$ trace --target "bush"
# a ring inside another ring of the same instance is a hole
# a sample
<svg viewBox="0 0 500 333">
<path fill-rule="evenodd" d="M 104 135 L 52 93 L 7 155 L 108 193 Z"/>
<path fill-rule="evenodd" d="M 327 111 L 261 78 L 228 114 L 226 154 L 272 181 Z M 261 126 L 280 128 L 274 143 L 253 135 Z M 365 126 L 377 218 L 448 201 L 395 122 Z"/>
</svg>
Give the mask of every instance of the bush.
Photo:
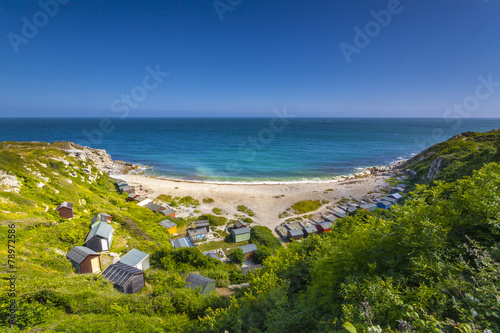
<svg viewBox="0 0 500 333">
<path fill-rule="evenodd" d="M 199 221 L 206 220 L 208 220 L 210 224 L 210 226 L 221 226 L 226 224 L 228 219 L 222 216 L 216 216 L 208 214 L 204 214 L 206 215 L 202 215 L 196 219 Z"/>
<path fill-rule="evenodd" d="M 244 261 L 245 257 L 245 256 L 242 249 L 238 248 L 231 254 L 231 260 L 232 258 L 233 262 L 240 264 Z"/>
<path fill-rule="evenodd" d="M 250 241 L 259 246 L 257 247 L 263 246 L 267 247 L 272 250 L 276 249 L 281 247 L 281 243 L 279 239 L 274 236 L 269 228 L 261 226 L 256 226 L 251 229 L 251 234 Z"/>
<path fill-rule="evenodd" d="M 322 206 L 322 203 L 318 200 L 314 201 L 310 200 L 306 201 L 302 201 L 295 203 L 292 207 L 295 211 L 295 213 L 300 214 L 316 211 L 318 209 Z"/>
<path fill-rule="evenodd" d="M 218 208 L 213 208 L 213 212 L 217 215 L 222 215 L 222 209 Z"/>
<path fill-rule="evenodd" d="M 207 203 L 213 203 L 214 201 L 214 199 L 210 198 L 205 198 L 204 200 L 203 198 L 203 203 L 209 204 Z"/>
</svg>

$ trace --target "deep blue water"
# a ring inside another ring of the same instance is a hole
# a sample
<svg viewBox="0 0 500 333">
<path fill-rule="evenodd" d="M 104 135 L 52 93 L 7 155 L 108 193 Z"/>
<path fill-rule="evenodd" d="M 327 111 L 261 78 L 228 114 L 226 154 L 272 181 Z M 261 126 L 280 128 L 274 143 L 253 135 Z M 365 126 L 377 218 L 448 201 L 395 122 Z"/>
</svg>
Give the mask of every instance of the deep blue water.
<svg viewBox="0 0 500 333">
<path fill-rule="evenodd" d="M 341 175 L 351 174 L 367 167 L 389 164 L 403 158 L 408 158 L 428 147 L 465 131 L 487 131 L 500 127 L 500 119 L 463 119 L 457 127 L 457 121 L 450 122 L 440 119 L 368 119 L 364 118 L 306 119 L 288 119 L 286 124 L 280 120 L 273 122 L 269 119 L 184 118 L 154 119 L 111 119 L 109 124 L 100 124 L 101 119 L 5 119 L 0 119 L 0 141 L 70 141 L 87 146 L 106 149 L 113 158 L 150 166 L 149 173 L 170 178 L 213 181 L 292 181 L 330 178 Z"/>
</svg>

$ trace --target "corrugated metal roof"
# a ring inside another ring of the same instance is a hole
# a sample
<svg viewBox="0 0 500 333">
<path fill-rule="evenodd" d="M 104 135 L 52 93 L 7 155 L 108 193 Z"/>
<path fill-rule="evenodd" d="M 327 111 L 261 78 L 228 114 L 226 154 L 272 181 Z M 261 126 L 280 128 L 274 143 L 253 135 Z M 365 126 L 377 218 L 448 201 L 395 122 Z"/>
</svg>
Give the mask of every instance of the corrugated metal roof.
<svg viewBox="0 0 500 333">
<path fill-rule="evenodd" d="M 185 237 L 186 238 L 175 239 L 177 240 L 172 240 L 171 243 L 174 248 L 174 249 L 186 247 L 194 247 L 194 246 L 189 238 Z"/>
<path fill-rule="evenodd" d="M 106 279 L 115 284 L 121 287 L 125 287 L 128 281 L 135 275 L 139 274 L 143 274 L 143 271 L 133 267 L 120 262 L 116 263 L 111 265 L 106 268 L 106 269 L 102 274 Z"/>
<path fill-rule="evenodd" d="M 212 282 L 216 282 L 213 280 L 198 274 L 189 274 L 185 281 L 189 283 L 190 284 L 186 285 L 187 288 L 196 289 L 197 287 L 201 287 L 201 292 L 203 293 L 207 285 Z"/>
<path fill-rule="evenodd" d="M 250 229 L 246 227 L 242 227 L 244 228 L 234 229 L 233 228 L 232 233 L 235 233 L 233 234 L 238 235 L 250 233 Z"/>
<path fill-rule="evenodd" d="M 109 224 L 104 222 L 100 222 L 93 228 L 92 228 L 87 237 L 85 241 L 85 243 L 87 242 L 95 236 L 98 236 L 103 238 L 108 239 L 111 237 L 113 230 L 112 226 Z"/>
<path fill-rule="evenodd" d="M 132 250 L 122 257 L 118 262 L 120 262 L 130 266 L 134 267 L 141 262 L 149 257 L 149 254 L 143 252 L 136 249 L 132 249 Z"/>
<path fill-rule="evenodd" d="M 66 257 L 71 260 L 79 264 L 85 260 L 89 255 L 99 255 L 96 252 L 86 247 L 82 246 L 75 246 L 67 253 Z"/>
<path fill-rule="evenodd" d="M 397 193 L 393 193 L 387 196 L 395 198 L 397 200 L 401 199 L 403 198 L 401 194 Z"/>
<path fill-rule="evenodd" d="M 370 209 L 377 206 L 375 205 L 377 204 L 370 203 L 368 204 L 364 204 L 359 207 L 362 209 Z"/>
<path fill-rule="evenodd" d="M 196 221 L 196 228 L 207 227 L 211 226 L 210 225 L 208 220 L 203 220 L 201 221 Z"/>
<path fill-rule="evenodd" d="M 167 208 L 163 210 L 158 211 L 165 216 L 170 215 L 176 212 L 174 210 L 170 208 Z"/>
<path fill-rule="evenodd" d="M 158 223 L 160 224 L 160 225 L 165 227 L 169 229 L 170 229 L 176 226 L 177 225 L 173 222 L 167 219 L 164 220 Z"/>
<path fill-rule="evenodd" d="M 161 206 L 152 202 L 149 203 L 144 206 L 145 207 L 153 211 L 154 212 L 158 211 L 161 207 Z"/>
<path fill-rule="evenodd" d="M 301 229 L 295 229 L 293 230 L 289 230 L 288 233 L 289 233 L 291 237 L 296 236 L 303 236 L 303 233 Z"/>
<path fill-rule="evenodd" d="M 243 246 L 239 247 L 243 252 L 245 254 L 257 251 L 257 246 L 254 244 L 250 244 Z"/>
<path fill-rule="evenodd" d="M 332 225 L 332 223 L 330 222 L 322 222 L 318 224 L 324 229 L 330 229 Z"/>
</svg>

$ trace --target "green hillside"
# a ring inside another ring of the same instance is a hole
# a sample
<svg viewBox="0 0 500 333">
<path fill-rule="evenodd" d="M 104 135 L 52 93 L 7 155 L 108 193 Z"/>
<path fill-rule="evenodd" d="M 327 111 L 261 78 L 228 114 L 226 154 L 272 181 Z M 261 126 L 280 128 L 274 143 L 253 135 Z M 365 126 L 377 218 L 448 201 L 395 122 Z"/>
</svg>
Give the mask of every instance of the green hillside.
<svg viewBox="0 0 500 333">
<path fill-rule="evenodd" d="M 467 132 L 457 135 L 446 141 L 435 145 L 425 150 L 406 162 L 403 166 L 404 169 L 409 168 L 417 172 L 417 180 L 423 182 L 428 182 L 434 180 L 454 181 L 463 177 L 471 175 L 473 170 L 480 169 L 485 163 L 496 162 L 500 162 L 500 130 L 497 129 L 486 133 Z"/>
<path fill-rule="evenodd" d="M 262 254 L 264 268 L 243 276 L 235 267 L 204 256 L 197 249 L 171 250 L 167 230 L 157 225 L 164 218 L 125 200 L 126 196 L 117 194 L 108 176 L 97 171 L 92 164 L 67 155 L 68 143 L 0 143 L 0 244 L 2 291 L 0 298 L 0 323 L 8 328 L 10 276 L 7 272 L 9 226 L 16 225 L 16 286 L 17 324 L 11 331 L 82 332 L 405 332 L 500 332 L 500 164 L 487 162 L 498 160 L 498 130 L 487 134 L 468 133 L 427 150 L 407 163 L 423 177 L 437 158 L 443 159 L 438 173 L 432 186 L 418 185 L 404 205 L 396 205 L 388 211 L 363 212 L 337 221 L 330 232 L 289 244 L 286 249 L 274 242 L 265 230 L 257 228 L 252 235 L 255 242 L 270 250 Z M 137 295 L 122 295 L 99 275 L 76 275 L 64 255 L 73 245 L 82 245 L 92 216 L 101 211 L 112 214 L 115 237 L 111 251 L 123 253 L 134 247 L 151 254 L 152 269 L 146 271 L 146 287 Z M 217 280 L 219 285 L 248 282 L 251 286 L 230 298 L 216 293 L 206 297 L 184 287 L 184 277 L 193 271 Z M 75 203 L 75 219 L 62 221 L 53 209 L 63 200 Z"/>
</svg>

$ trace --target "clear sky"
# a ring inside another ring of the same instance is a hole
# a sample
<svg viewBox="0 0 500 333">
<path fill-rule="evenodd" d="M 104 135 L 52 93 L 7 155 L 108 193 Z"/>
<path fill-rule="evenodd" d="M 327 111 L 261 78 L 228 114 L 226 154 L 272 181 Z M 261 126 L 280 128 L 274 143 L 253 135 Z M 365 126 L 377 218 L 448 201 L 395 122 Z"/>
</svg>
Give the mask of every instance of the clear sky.
<svg viewBox="0 0 500 333">
<path fill-rule="evenodd" d="M 120 115 L 127 110 L 131 116 L 272 116 L 272 109 L 286 107 L 289 113 L 299 116 L 338 117 L 438 117 L 461 114 L 465 117 L 500 117 L 500 0 L 391 0 L 387 1 L 285 0 L 266 1 L 244 0 L 200 0 L 154 1 L 112 0 L 90 1 L 64 0 L 3 0 L 0 5 L 0 116 L 85 116 Z"/>
</svg>

